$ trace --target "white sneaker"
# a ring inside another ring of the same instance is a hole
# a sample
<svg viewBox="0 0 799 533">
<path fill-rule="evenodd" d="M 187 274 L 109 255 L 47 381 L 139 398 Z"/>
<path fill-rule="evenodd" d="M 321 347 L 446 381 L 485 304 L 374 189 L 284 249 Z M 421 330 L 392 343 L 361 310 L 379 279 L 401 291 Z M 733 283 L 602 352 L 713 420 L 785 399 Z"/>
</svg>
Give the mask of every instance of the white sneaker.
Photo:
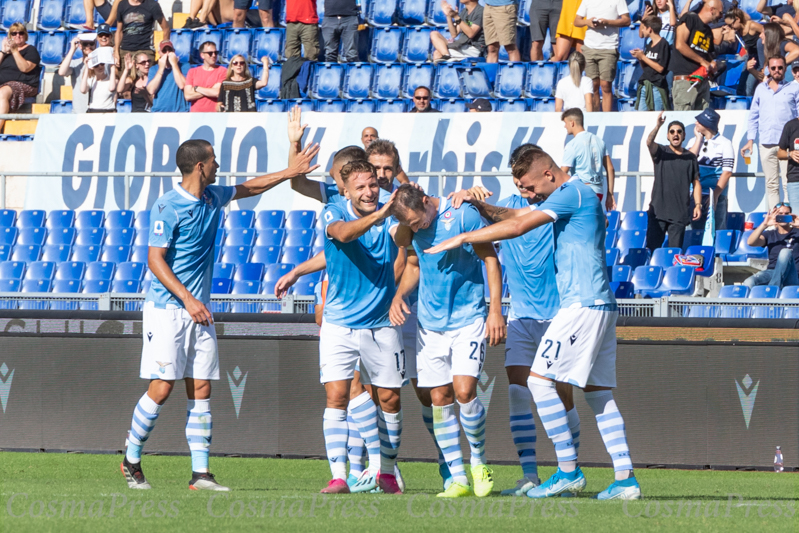
<svg viewBox="0 0 799 533">
<path fill-rule="evenodd" d="M 404 494 L 405 490 L 405 483 L 397 463 L 395 463 L 394 472 L 395 477 L 398 485 L 400 489 Z"/>
<path fill-rule="evenodd" d="M 517 481 L 517 484 L 515 488 L 508 489 L 501 491 L 500 495 L 507 496 L 522 496 L 526 494 L 531 489 L 540 485 L 540 481 L 538 478 L 532 479 L 525 477 Z"/>
<path fill-rule="evenodd" d="M 351 493 L 367 492 L 371 491 L 377 487 L 377 478 L 378 470 L 372 470 L 371 468 L 363 471 L 357 482 L 354 485 L 350 487 Z"/>
<path fill-rule="evenodd" d="M 223 486 L 216 481 L 213 474 L 206 472 L 201 473 L 193 472 L 193 475 L 189 485 L 189 490 L 200 490 L 223 491 L 230 491 L 230 488 Z"/>
</svg>

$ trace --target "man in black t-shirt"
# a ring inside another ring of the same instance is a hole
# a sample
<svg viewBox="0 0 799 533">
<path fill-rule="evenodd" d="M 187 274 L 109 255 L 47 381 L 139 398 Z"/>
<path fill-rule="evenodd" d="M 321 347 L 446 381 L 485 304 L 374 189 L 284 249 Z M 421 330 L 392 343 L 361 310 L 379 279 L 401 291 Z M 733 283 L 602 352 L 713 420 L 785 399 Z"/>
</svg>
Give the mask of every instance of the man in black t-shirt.
<svg viewBox="0 0 799 533">
<path fill-rule="evenodd" d="M 640 62 L 643 72 L 638 81 L 637 96 L 635 109 L 641 111 L 661 111 L 669 109 L 668 88 L 666 77 L 670 55 L 670 47 L 667 41 L 659 36 L 663 24 L 659 17 L 653 16 L 642 20 L 639 29 L 639 36 L 648 42 L 644 50 L 634 49 L 630 54 Z"/>
<path fill-rule="evenodd" d="M 325 44 L 325 62 L 339 62 L 339 46 L 341 42 L 343 57 L 348 62 L 354 62 L 358 61 L 357 40 L 360 10 L 355 0 L 324 0 L 324 16 L 321 26 L 322 37 Z"/>
<path fill-rule="evenodd" d="M 163 32 L 163 40 L 170 41 L 170 27 L 159 4 L 154 0 L 118 0 L 119 4 L 117 11 L 117 32 L 114 47 L 114 56 L 119 67 L 126 55 L 130 54 L 134 57 L 139 53 L 145 53 L 153 65 L 155 61 L 154 44 L 161 44 L 153 42 L 154 22 L 158 22 Z"/>
<path fill-rule="evenodd" d="M 667 131 L 668 146 L 655 143 L 655 139 L 665 120 L 662 111 L 658 117 L 656 126 L 647 138 L 647 143 L 654 166 L 654 180 L 648 216 L 647 237 L 647 247 L 652 251 L 660 247 L 668 234 L 668 247 L 682 248 L 683 240 L 686 227 L 692 220 L 697 220 L 701 215 L 701 185 L 699 179 L 699 169 L 696 156 L 682 147 L 685 137 L 685 127 L 680 121 L 672 121 L 669 125 Z M 692 193 L 694 198 L 694 208 L 692 213 L 690 199 Z"/>
<path fill-rule="evenodd" d="M 679 20 L 675 30 L 674 45 L 670 56 L 669 70 L 673 72 L 672 96 L 675 111 L 703 110 L 710 107 L 710 90 L 707 78 L 694 86 L 696 80 L 690 77 L 703 66 L 707 71 L 705 78 L 715 70 L 714 51 L 714 39 L 710 24 L 720 19 L 723 13 L 723 6 L 721 0 L 707 0 L 698 13 L 687 13 Z"/>
<path fill-rule="evenodd" d="M 778 160 L 787 160 L 787 171 L 786 175 L 787 183 L 786 187 L 788 198 L 788 202 L 792 205 L 799 205 L 799 118 L 795 118 L 786 122 L 781 135 L 777 155 Z"/>
<path fill-rule="evenodd" d="M 749 235 L 748 242 L 750 246 L 767 247 L 769 261 L 767 269 L 751 276 L 742 283 L 750 288 L 760 285 L 769 285 L 781 287 L 792 285 L 799 285 L 799 276 L 797 276 L 797 262 L 799 258 L 799 230 L 796 216 L 792 215 L 792 211 L 789 205 L 781 203 L 766 216 L 762 224 Z M 792 222 L 777 222 L 777 216 L 790 217 Z M 774 229 L 766 229 L 773 225 Z"/>
</svg>

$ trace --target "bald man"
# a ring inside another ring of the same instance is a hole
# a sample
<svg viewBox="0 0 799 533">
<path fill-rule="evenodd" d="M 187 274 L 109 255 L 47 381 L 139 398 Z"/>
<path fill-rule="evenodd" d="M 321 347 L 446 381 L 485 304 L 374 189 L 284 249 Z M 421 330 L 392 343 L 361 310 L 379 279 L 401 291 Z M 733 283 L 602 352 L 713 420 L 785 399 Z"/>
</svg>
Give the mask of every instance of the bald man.
<svg viewBox="0 0 799 533">
<path fill-rule="evenodd" d="M 717 67 L 713 58 L 715 54 L 713 33 L 709 25 L 723 17 L 723 6 L 721 0 L 708 0 L 698 13 L 688 13 L 681 18 L 675 30 L 675 38 L 670 61 L 669 68 L 674 74 L 672 92 L 674 111 L 704 110 L 710 106 L 710 93 L 709 82 L 705 80 L 693 87 L 695 80 L 690 79 L 691 74 L 704 66 L 710 74 Z"/>
<path fill-rule="evenodd" d="M 361 140 L 365 150 L 369 148 L 369 146 L 373 141 L 379 139 L 378 132 L 375 128 L 371 127 L 367 127 L 362 131 Z"/>
</svg>

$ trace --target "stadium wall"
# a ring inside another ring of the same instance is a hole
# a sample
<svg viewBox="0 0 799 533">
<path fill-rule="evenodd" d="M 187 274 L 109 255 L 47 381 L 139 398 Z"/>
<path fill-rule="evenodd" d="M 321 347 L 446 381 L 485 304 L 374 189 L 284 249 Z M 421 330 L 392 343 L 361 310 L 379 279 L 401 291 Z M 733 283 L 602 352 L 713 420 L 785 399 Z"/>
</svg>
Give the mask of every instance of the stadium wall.
<svg viewBox="0 0 799 533">
<path fill-rule="evenodd" d="M 693 319 L 619 319 L 618 388 L 614 396 L 624 416 L 634 462 L 641 466 L 736 468 L 769 468 L 776 444 L 783 446 L 786 468 L 799 468 L 799 356 L 799 332 L 796 321 L 715 320 L 713 329 Z M 27 311 L 0 314 L 0 449 L 113 453 L 122 449 L 133 406 L 147 386 L 138 376 L 142 339 L 139 313 L 62 312 L 34 313 Z M 320 421 L 326 397 L 318 381 L 318 330 L 309 315 L 221 315 L 217 317 L 222 380 L 213 384 L 214 454 L 295 457 L 321 457 L 325 454 Z M 490 461 L 516 463 L 517 457 L 508 428 L 507 380 L 503 365 L 504 346 L 489 349 L 478 393 L 488 410 L 487 451 Z M 152 453 L 186 454 L 184 392 L 179 384 L 163 411 L 145 450 Z M 411 387 L 405 388 L 402 459 L 434 459 L 433 448 Z M 584 464 L 610 465 L 592 415 L 579 390 L 574 395 L 582 421 L 580 457 Z M 538 423 L 538 460 L 554 463 L 554 450 Z"/>
</svg>

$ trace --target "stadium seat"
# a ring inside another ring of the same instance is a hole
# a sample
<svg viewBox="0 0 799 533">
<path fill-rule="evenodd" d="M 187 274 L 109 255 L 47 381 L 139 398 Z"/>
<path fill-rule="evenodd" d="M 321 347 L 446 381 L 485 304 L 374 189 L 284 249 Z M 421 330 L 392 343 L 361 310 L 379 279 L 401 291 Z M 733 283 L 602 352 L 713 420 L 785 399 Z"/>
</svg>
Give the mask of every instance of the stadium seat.
<svg viewBox="0 0 799 533">
<path fill-rule="evenodd" d="M 457 65 L 444 63 L 439 63 L 435 68 L 435 72 L 432 90 L 434 98 L 460 98 L 462 95 L 462 87 Z"/>
<path fill-rule="evenodd" d="M 203 61 L 200 55 L 199 46 L 205 42 L 211 42 L 215 43 L 217 49 L 221 54 L 222 48 L 223 34 L 221 29 L 212 29 L 199 29 L 193 31 L 192 50 L 192 62 L 198 64 L 202 64 Z"/>
<path fill-rule="evenodd" d="M 255 295 L 259 294 L 261 287 L 260 281 L 248 280 L 239 280 L 233 282 L 231 294 L 248 295 Z M 230 311 L 234 313 L 256 313 L 260 312 L 261 303 L 252 301 L 246 302 L 236 301 L 231 303 L 231 307 Z"/>
<path fill-rule="evenodd" d="M 632 211 L 624 214 L 624 216 L 621 222 L 621 230 L 639 230 L 646 231 L 648 223 L 648 216 L 646 211 Z"/>
<path fill-rule="evenodd" d="M 458 98 L 434 100 L 431 103 L 432 107 L 444 113 L 459 113 L 466 112 L 466 100 Z"/>
<path fill-rule="evenodd" d="M 715 254 L 723 256 L 730 253 L 737 248 L 739 237 L 740 239 L 740 232 L 735 230 L 716 230 L 715 247 Z"/>
<path fill-rule="evenodd" d="M 141 281 L 147 268 L 147 264 L 140 262 L 123 262 L 116 265 L 116 270 L 114 276 L 114 280 L 132 280 Z"/>
<path fill-rule="evenodd" d="M 528 97 L 548 97 L 553 95 L 555 86 L 557 81 L 556 77 L 558 67 L 556 63 L 548 62 L 532 62 L 527 65 L 524 86 L 524 94 Z"/>
<path fill-rule="evenodd" d="M 22 245 L 18 244 L 13 247 L 10 259 L 12 261 L 19 261 L 30 262 L 39 260 L 41 253 L 41 246 L 33 245 Z"/>
<path fill-rule="evenodd" d="M 19 232 L 18 228 L 8 227 L 0 229 L 0 245 L 13 246 L 16 242 Z"/>
<path fill-rule="evenodd" d="M 49 292 L 52 284 L 51 280 L 27 280 L 22 282 L 21 291 L 23 293 L 44 293 Z M 19 300 L 19 309 L 30 310 L 45 310 L 49 308 L 48 301 L 46 300 Z"/>
<path fill-rule="evenodd" d="M 337 63 L 320 63 L 314 65 L 311 77 L 311 82 L 309 94 L 312 98 L 321 99 L 336 99 L 340 97 L 342 84 L 344 79 L 345 71 L 345 67 Z"/>
<path fill-rule="evenodd" d="M 285 226 L 286 230 L 297 229 L 313 229 L 316 218 L 316 213 L 312 211 L 295 210 L 288 213 Z"/>
<path fill-rule="evenodd" d="M 313 296 L 315 293 L 315 288 L 318 281 L 310 279 L 305 279 L 309 276 L 302 276 L 295 284 L 292 289 L 292 294 L 299 296 Z"/>
<path fill-rule="evenodd" d="M 255 281 L 260 282 L 263 277 L 265 269 L 265 265 L 261 263 L 248 263 L 237 266 L 234 276 L 234 281 Z"/>
<path fill-rule="evenodd" d="M 462 68 L 457 69 L 461 80 L 462 93 L 465 98 L 488 98 L 492 97 L 492 89 L 485 71 L 480 68 Z"/>
<path fill-rule="evenodd" d="M 11 252 L 13 247 L 8 245 L 0 245 L 0 261 L 4 261 L 9 259 L 11 255 Z"/>
<path fill-rule="evenodd" d="M 395 13 L 397 9 L 398 0 L 382 0 L 376 1 L 372 0 L 372 1 L 367 2 L 366 18 L 369 25 L 376 28 L 386 26 L 390 26 L 393 22 Z"/>
<path fill-rule="evenodd" d="M 10 29 L 11 25 L 15 23 L 27 24 L 30 20 L 31 3 L 27 0 L 4 0 L 1 5 L 2 7 L 2 20 L 0 27 L 6 30 Z"/>
<path fill-rule="evenodd" d="M 134 224 L 134 228 L 138 231 L 142 231 L 148 232 L 150 223 L 150 211 L 140 211 L 137 215 Z"/>
<path fill-rule="evenodd" d="M 285 100 L 283 101 L 285 105 L 287 110 L 291 110 L 295 107 L 299 107 L 303 113 L 306 112 L 315 111 L 316 109 L 315 101 L 309 98 L 305 98 L 303 99 L 299 99 Z"/>
<path fill-rule="evenodd" d="M 270 211 L 259 211 L 256 217 L 255 224 L 255 229 L 259 231 L 270 228 L 278 229 L 283 227 L 286 216 L 285 211 L 276 210 Z"/>
<path fill-rule="evenodd" d="M 634 269 L 647 264 L 649 257 L 649 250 L 645 248 L 630 248 L 626 250 L 622 250 L 622 256 L 619 264 L 623 265 L 627 265 Z"/>
<path fill-rule="evenodd" d="M 719 319 L 720 318 L 750 318 L 752 310 L 752 307 L 747 305 L 731 305 L 720 305 L 716 306 Z"/>
<path fill-rule="evenodd" d="M 674 255 L 682 253 L 680 248 L 659 248 L 654 250 L 649 265 L 654 266 L 658 266 L 665 269 L 674 265 Z"/>
<path fill-rule="evenodd" d="M 762 224 L 767 214 L 768 213 L 762 212 L 754 212 L 746 215 L 745 229 L 752 229 L 756 228 Z"/>
<path fill-rule="evenodd" d="M 555 97 L 540 97 L 536 98 L 529 99 L 531 111 L 540 112 L 555 112 Z"/>
<path fill-rule="evenodd" d="M 278 64 L 273 64 L 269 69 L 269 74 L 266 86 L 265 86 L 255 92 L 256 100 L 266 100 L 279 99 L 280 94 L 282 71 L 282 66 Z M 261 78 L 263 67 L 256 65 L 251 65 L 252 76 L 257 79 Z"/>
<path fill-rule="evenodd" d="M 617 64 L 617 74 L 615 82 L 615 90 L 618 98 L 627 99 L 635 98 L 637 94 L 637 86 L 638 80 L 643 72 L 642 68 L 638 61 L 619 61 Z"/>
<path fill-rule="evenodd" d="M 606 231 L 605 248 L 608 249 L 616 247 L 616 242 L 618 237 L 618 233 L 616 230 L 608 229 Z"/>
<path fill-rule="evenodd" d="M 299 264 L 306 261 L 310 258 L 311 249 L 310 246 L 287 246 L 284 247 L 281 259 L 281 263 L 290 264 Z"/>
<path fill-rule="evenodd" d="M 725 285 L 720 288 L 719 298 L 748 298 L 750 290 L 748 286 L 742 285 Z"/>
<path fill-rule="evenodd" d="M 427 24 L 443 28 L 447 28 L 447 20 L 442 9 L 440 1 L 433 0 L 429 0 L 427 7 Z M 448 0 L 448 2 L 453 9 L 457 12 L 459 12 L 461 8 L 461 4 L 456 0 Z"/>
<path fill-rule="evenodd" d="M 281 249 L 279 246 L 254 246 L 252 254 L 251 261 L 255 263 L 261 263 L 266 265 L 278 263 L 280 257 Z"/>
<path fill-rule="evenodd" d="M 756 305 L 752 307 L 751 318 L 759 319 L 775 319 L 782 318 L 783 311 L 783 307 L 778 305 Z"/>
<path fill-rule="evenodd" d="M 105 239 L 105 230 L 101 228 L 92 228 L 78 231 L 75 244 L 83 246 L 88 245 L 97 246 L 102 245 Z"/>
<path fill-rule="evenodd" d="M 737 230 L 741 232 L 745 231 L 745 223 L 746 215 L 741 212 L 728 212 L 727 215 L 726 225 L 726 229 L 731 230 Z"/>
<path fill-rule="evenodd" d="M 381 64 L 379 65 L 374 65 L 374 72 L 372 84 L 372 97 L 380 99 L 395 99 L 399 98 L 403 72 L 403 66 L 399 64 Z"/>
<path fill-rule="evenodd" d="M 294 268 L 295 264 L 280 263 L 275 264 L 269 264 L 266 268 L 263 280 L 265 282 L 274 282 L 278 281 L 281 277 L 288 273 Z"/>
<path fill-rule="evenodd" d="M 740 238 L 738 246 L 732 254 L 727 254 L 723 256 L 723 260 L 729 262 L 745 262 L 749 259 L 768 259 L 767 247 L 756 247 L 748 245 L 748 239 L 753 230 L 744 231 Z"/>
<path fill-rule="evenodd" d="M 100 279 L 109 281 L 113 278 L 116 265 L 113 263 L 109 262 L 96 261 L 87 264 L 85 273 L 83 279 L 92 280 Z"/>
<path fill-rule="evenodd" d="M 612 282 L 631 281 L 632 277 L 632 270 L 630 266 L 626 265 L 614 265 L 610 270 L 612 271 L 611 280 Z"/>
<path fill-rule="evenodd" d="M 420 26 L 422 27 L 406 28 L 400 60 L 405 63 L 426 63 L 430 58 L 430 52 L 431 48 L 430 35 L 433 30 L 428 27 Z M 424 3 L 424 0 L 414 0 L 418 3 Z M 411 0 L 405 0 L 407 3 Z"/>
<path fill-rule="evenodd" d="M 621 28 L 619 32 L 619 55 L 622 60 L 634 60 L 633 56 L 629 53 L 634 49 L 645 50 L 645 39 L 639 37 L 639 29 L 640 23 L 634 23 L 630 26 Z"/>
<path fill-rule="evenodd" d="M 404 113 L 411 108 L 411 101 L 406 99 L 390 99 L 388 100 L 378 100 L 376 103 L 376 112 L 381 113 Z"/>
<path fill-rule="evenodd" d="M 105 217 L 105 212 L 100 210 L 88 210 L 78 212 L 74 223 L 74 227 L 79 230 L 93 228 L 102 228 Z"/>
<path fill-rule="evenodd" d="M 58 66 L 63 58 L 66 49 L 68 32 L 56 32 L 50 31 L 45 33 L 40 34 L 40 40 L 38 48 L 42 65 L 49 66 Z"/>
<path fill-rule="evenodd" d="M 46 212 L 42 210 L 22 210 L 19 214 L 16 224 L 17 228 L 38 227 L 43 227 L 45 224 Z"/>
<path fill-rule="evenodd" d="M 287 231 L 286 239 L 283 245 L 289 247 L 298 246 L 311 247 L 315 239 L 315 230 L 299 229 Z"/>
<path fill-rule="evenodd" d="M 680 295 L 689 296 L 693 294 L 695 283 L 695 267 L 677 265 L 664 268 L 664 273 L 660 286 L 654 291 L 650 291 L 646 294 L 653 298 L 657 298 L 667 296 Z"/>
<path fill-rule="evenodd" d="M 261 58 L 265 56 L 270 58 L 273 63 L 281 61 L 283 56 L 285 36 L 285 29 L 281 28 L 258 28 L 252 30 L 253 34 L 250 57 L 252 62 L 258 64 L 262 63 Z M 270 71 L 270 78 L 272 73 Z"/>
<path fill-rule="evenodd" d="M 192 62 L 192 53 L 194 32 L 190 30 L 174 29 L 170 33 L 170 40 L 174 46 L 175 53 L 181 64 L 188 64 Z"/>
<path fill-rule="evenodd" d="M 606 266 L 612 266 L 616 264 L 619 260 L 620 252 L 617 248 L 610 248 L 606 250 Z"/>
<path fill-rule="evenodd" d="M 56 280 L 52 285 L 51 293 L 60 294 L 75 294 L 79 293 L 82 285 L 80 281 L 72 280 Z M 79 305 L 78 301 L 52 300 L 49 302 L 51 310 L 68 310 L 70 311 L 79 309 Z"/>
<path fill-rule="evenodd" d="M 136 237 L 135 237 L 133 245 L 136 246 L 148 246 L 149 242 L 149 232 L 144 230 L 138 231 L 134 229 L 136 233 Z M 218 230 L 218 234 L 225 230 Z"/>
<path fill-rule="evenodd" d="M 0 210 L 0 228 L 7 228 L 14 227 L 15 222 L 17 214 L 15 210 L 9 209 Z"/>
<path fill-rule="evenodd" d="M 252 249 L 250 246 L 225 246 L 222 248 L 223 252 L 221 263 L 231 263 L 237 265 L 237 266 L 248 262 Z"/>
<path fill-rule="evenodd" d="M 69 257 L 71 253 L 71 246 L 67 245 L 54 245 L 48 244 L 43 247 L 42 257 L 42 261 L 47 261 L 60 262 L 69 260 Z"/>
<path fill-rule="evenodd" d="M 215 263 L 213 267 L 213 278 L 226 279 L 232 280 L 236 269 L 236 265 L 229 263 Z"/>
<path fill-rule="evenodd" d="M 59 263 L 56 270 L 55 279 L 70 280 L 77 280 L 79 281 L 83 279 L 86 268 L 86 262 L 70 261 L 68 262 Z"/>
<path fill-rule="evenodd" d="M 111 290 L 112 293 L 129 294 L 135 294 L 140 292 L 141 282 L 136 280 L 128 279 L 116 279 L 112 281 Z"/>
<path fill-rule="evenodd" d="M 634 298 L 634 286 L 632 282 L 611 282 L 610 287 L 611 291 L 613 291 L 615 298 L 620 299 L 630 299 Z"/>
<path fill-rule="evenodd" d="M 252 40 L 252 34 L 250 30 L 242 28 L 233 28 L 225 30 L 223 37 L 223 44 L 221 49 L 220 62 L 228 64 L 234 55 L 242 55 L 249 63 Z"/>
<path fill-rule="evenodd" d="M 408 98 L 412 98 L 414 91 L 420 86 L 431 87 L 433 82 L 434 68 L 432 64 L 408 64 L 404 66 L 404 71 L 402 85 L 402 96 Z"/>
<path fill-rule="evenodd" d="M 618 240 L 616 246 L 622 251 L 622 255 L 624 255 L 626 250 L 630 248 L 644 248 L 646 244 L 646 232 L 639 230 L 620 230 L 618 233 Z"/>
<path fill-rule="evenodd" d="M 345 113 L 374 113 L 376 109 L 376 101 L 372 100 L 358 99 L 353 99 L 349 100 L 345 100 Z"/>
<path fill-rule="evenodd" d="M 45 30 L 57 30 L 61 28 L 65 12 L 65 0 L 42 0 L 40 4 L 38 15 L 38 28 Z M 66 37 L 66 32 L 59 32 L 64 34 Z"/>
<path fill-rule="evenodd" d="M 686 229 L 684 236 L 683 243 L 683 250 L 687 250 L 689 247 L 696 246 L 701 246 L 703 241 L 704 230 L 700 230 Z"/>
<path fill-rule="evenodd" d="M 260 295 L 275 297 L 275 291 L 276 281 L 264 281 L 261 285 Z M 263 312 L 280 312 L 280 303 L 279 302 L 275 303 L 263 303 Z"/>
<path fill-rule="evenodd" d="M 789 307 L 783 307 L 783 318 L 788 319 L 799 319 L 799 307 L 795 306 L 791 306 Z"/>
<path fill-rule="evenodd" d="M 635 288 L 634 290 L 636 294 L 645 294 L 649 291 L 655 290 L 660 284 L 663 277 L 663 269 L 659 267 L 649 266 L 639 266 L 634 269 L 632 281 Z"/>
<path fill-rule="evenodd" d="M 347 101 L 340 99 L 331 99 L 327 100 L 316 100 L 314 110 L 320 112 L 342 113 L 346 111 Z"/>
<path fill-rule="evenodd" d="M 213 278 L 212 283 L 211 294 L 229 294 L 232 284 L 232 280 L 228 279 L 221 279 Z"/>
<path fill-rule="evenodd" d="M 375 63 L 393 63 L 399 61 L 403 37 L 403 29 L 398 27 L 381 27 L 372 29 L 372 41 L 369 56 L 369 61 Z"/>
<path fill-rule="evenodd" d="M 257 112 L 262 113 L 281 113 L 286 111 L 286 102 L 282 100 L 271 100 L 257 100 Z"/>
<path fill-rule="evenodd" d="M 743 96 L 726 96 L 722 99 L 724 103 L 723 106 L 718 104 L 718 109 L 735 110 L 748 110 L 751 104 L 752 98 Z M 715 102 L 718 99 L 714 99 Z M 755 307 L 755 312 L 757 309 Z"/>
<path fill-rule="evenodd" d="M 251 210 L 237 210 L 229 212 L 224 223 L 224 228 L 229 231 L 229 230 L 237 228 L 252 228 L 255 220 L 255 212 Z"/>
<path fill-rule="evenodd" d="M 130 260 L 132 246 L 104 246 L 101 256 L 101 261 L 108 261 L 116 263 L 126 262 Z"/>
<path fill-rule="evenodd" d="M 133 246 L 130 260 L 131 262 L 147 264 L 148 262 L 148 246 L 144 245 L 145 246 Z"/>
<path fill-rule="evenodd" d="M 108 230 L 104 243 L 107 246 L 132 246 L 134 243 L 136 235 L 136 231 L 131 228 L 120 228 Z"/>
<path fill-rule="evenodd" d="M 526 77 L 526 67 L 524 63 L 503 63 L 498 66 L 496 78 L 494 84 L 494 94 L 497 98 L 510 99 L 522 98 L 524 95 L 524 88 Z"/>
<path fill-rule="evenodd" d="M 282 246 L 285 239 L 286 230 L 280 229 L 266 229 L 258 232 L 255 246 L 274 246 L 278 247 Z"/>
<path fill-rule="evenodd" d="M 341 94 L 344 98 L 351 99 L 365 99 L 369 98 L 372 81 L 372 75 L 374 68 L 370 63 L 355 63 L 344 66 L 344 74 L 343 89 Z"/>
<path fill-rule="evenodd" d="M 23 228 L 17 233 L 16 244 L 23 245 L 33 245 L 42 246 L 46 243 L 48 231 L 44 228 Z M 61 243 L 55 242 L 52 244 L 63 244 Z"/>
<path fill-rule="evenodd" d="M 101 294 L 108 293 L 111 288 L 111 283 L 104 280 L 94 280 L 83 283 L 82 294 Z M 82 310 L 98 310 L 98 302 L 94 301 L 80 301 L 78 307 Z"/>
<path fill-rule="evenodd" d="M 799 286 L 784 286 L 780 292 L 779 299 L 799 299 Z"/>
<path fill-rule="evenodd" d="M 48 230 L 60 228 L 69 228 L 74 226 L 76 216 L 74 211 L 70 210 L 59 210 L 49 212 L 45 226 Z"/>
<path fill-rule="evenodd" d="M 511 100 L 507 99 L 499 99 L 496 111 L 501 112 L 525 112 L 531 110 L 528 106 L 527 100 L 523 99 L 515 99 Z"/>
<path fill-rule="evenodd" d="M 427 0 L 399 0 L 398 13 L 398 18 L 400 23 L 406 26 L 417 26 L 425 24 L 427 11 Z M 417 28 L 408 28 L 412 30 Z"/>
<path fill-rule="evenodd" d="M 0 263 L 0 279 L 23 279 L 26 268 L 26 262 L 22 261 L 4 261 Z"/>
<path fill-rule="evenodd" d="M 608 221 L 608 225 L 607 230 L 618 230 L 620 226 L 621 215 L 619 211 L 609 211 L 605 214 Z"/>
<path fill-rule="evenodd" d="M 246 246 L 250 247 L 255 244 L 256 236 L 256 231 L 251 228 L 235 228 L 237 229 L 232 229 L 226 232 L 226 238 L 224 244 L 227 246 Z"/>
<path fill-rule="evenodd" d="M 36 280 L 42 279 L 51 280 L 54 276 L 57 263 L 52 261 L 33 261 L 35 262 L 28 263 L 24 278 Z M 7 277 L 0 273 L 0 278 Z"/>
<path fill-rule="evenodd" d="M 71 261 L 89 262 L 98 261 L 102 247 L 93 245 L 76 245 L 72 247 L 72 254 L 70 258 Z"/>
<path fill-rule="evenodd" d="M 770 299 L 778 297 L 780 291 L 779 287 L 770 285 L 761 285 L 750 288 L 749 298 L 766 298 Z"/>
<path fill-rule="evenodd" d="M 689 255 L 701 255 L 703 259 L 703 267 L 697 269 L 696 274 L 703 277 L 711 277 L 715 271 L 715 259 L 714 248 L 709 246 L 689 246 L 684 254 Z"/>
</svg>

